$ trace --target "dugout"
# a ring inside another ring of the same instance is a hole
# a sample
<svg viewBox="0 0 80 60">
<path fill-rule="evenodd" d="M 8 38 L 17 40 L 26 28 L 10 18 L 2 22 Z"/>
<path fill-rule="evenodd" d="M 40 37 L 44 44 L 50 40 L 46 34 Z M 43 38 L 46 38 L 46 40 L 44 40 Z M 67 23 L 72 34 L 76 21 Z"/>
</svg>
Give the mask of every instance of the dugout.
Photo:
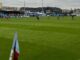
<svg viewBox="0 0 80 60">
<path fill-rule="evenodd" d="M 12 17 L 20 16 L 24 15 L 24 12 L 22 11 L 10 11 L 0 10 L 0 17 L 1 17 L 10 16 L 8 17 L 14 16 Z"/>
</svg>

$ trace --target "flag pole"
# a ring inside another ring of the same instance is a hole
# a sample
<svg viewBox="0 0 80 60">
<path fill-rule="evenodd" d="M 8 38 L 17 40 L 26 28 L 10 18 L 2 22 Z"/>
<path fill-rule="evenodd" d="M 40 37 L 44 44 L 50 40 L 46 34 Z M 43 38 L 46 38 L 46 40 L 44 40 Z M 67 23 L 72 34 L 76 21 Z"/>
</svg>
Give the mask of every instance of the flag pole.
<svg viewBox="0 0 80 60">
<path fill-rule="evenodd" d="M 42 13 L 44 13 L 43 4 L 43 0 L 42 1 Z"/>
<path fill-rule="evenodd" d="M 13 42 L 10 54 L 9 60 L 16 60 L 14 59 L 18 60 L 19 52 L 19 46 L 18 39 L 17 32 L 15 32 Z"/>
<path fill-rule="evenodd" d="M 3 5 L 3 4 L 2 0 L 0 2 L 0 9 L 2 9 Z"/>
<path fill-rule="evenodd" d="M 11 49 L 9 60 L 14 60 L 12 59 L 13 57 L 13 50 Z"/>
<path fill-rule="evenodd" d="M 25 5 L 25 0 L 24 1 L 24 15 L 25 13 L 25 7 L 26 3 Z"/>
<path fill-rule="evenodd" d="M 24 12 L 25 10 L 25 0 L 24 1 Z"/>
</svg>

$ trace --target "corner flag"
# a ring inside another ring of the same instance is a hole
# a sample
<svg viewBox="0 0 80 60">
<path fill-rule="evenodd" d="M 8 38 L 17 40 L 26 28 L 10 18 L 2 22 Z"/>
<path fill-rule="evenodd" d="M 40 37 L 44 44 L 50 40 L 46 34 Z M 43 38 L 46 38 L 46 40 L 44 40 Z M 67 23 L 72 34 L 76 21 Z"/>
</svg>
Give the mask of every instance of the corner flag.
<svg viewBox="0 0 80 60">
<path fill-rule="evenodd" d="M 19 43 L 18 42 L 17 31 L 14 36 L 13 43 L 10 55 L 9 60 L 18 60 L 19 54 Z"/>
</svg>

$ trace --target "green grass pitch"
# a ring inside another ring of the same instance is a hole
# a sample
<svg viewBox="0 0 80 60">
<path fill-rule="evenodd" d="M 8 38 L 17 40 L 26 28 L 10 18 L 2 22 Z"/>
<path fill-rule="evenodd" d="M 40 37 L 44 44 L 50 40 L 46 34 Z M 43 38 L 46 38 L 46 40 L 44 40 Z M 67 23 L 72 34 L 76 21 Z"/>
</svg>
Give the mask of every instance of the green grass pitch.
<svg viewBox="0 0 80 60">
<path fill-rule="evenodd" d="M 80 60 L 80 17 L 75 17 L 73 21 L 71 18 L 72 17 L 61 17 L 58 21 L 56 17 L 40 17 L 40 18 L 39 22 L 35 17 L 30 17 L 32 18 L 13 18 L 7 19 L 3 18 L 2 20 L 0 17 L 0 60 L 9 60 L 10 53 L 12 45 L 14 34 L 14 32 L 18 31 L 18 37 L 20 48 L 20 53 L 19 60 Z"/>
</svg>

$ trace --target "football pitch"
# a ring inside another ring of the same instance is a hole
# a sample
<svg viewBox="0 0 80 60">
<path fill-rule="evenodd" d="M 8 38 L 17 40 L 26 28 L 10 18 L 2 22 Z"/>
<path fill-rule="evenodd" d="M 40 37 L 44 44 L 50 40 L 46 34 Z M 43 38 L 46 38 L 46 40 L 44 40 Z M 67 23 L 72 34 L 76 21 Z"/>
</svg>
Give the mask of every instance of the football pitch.
<svg viewBox="0 0 80 60">
<path fill-rule="evenodd" d="M 30 17 L 26 18 L 11 18 L 7 19 L 3 18 L 4 19 L 0 18 L 0 60 L 9 60 L 10 53 L 12 45 L 14 34 L 14 32 L 18 31 L 18 37 L 20 49 L 20 53 L 19 60 L 80 60 L 80 17 L 75 17 L 73 21 L 71 17 L 62 17 L 58 20 L 57 21 L 57 17 L 40 17 L 40 20 L 38 20 L 34 17 Z"/>
</svg>

